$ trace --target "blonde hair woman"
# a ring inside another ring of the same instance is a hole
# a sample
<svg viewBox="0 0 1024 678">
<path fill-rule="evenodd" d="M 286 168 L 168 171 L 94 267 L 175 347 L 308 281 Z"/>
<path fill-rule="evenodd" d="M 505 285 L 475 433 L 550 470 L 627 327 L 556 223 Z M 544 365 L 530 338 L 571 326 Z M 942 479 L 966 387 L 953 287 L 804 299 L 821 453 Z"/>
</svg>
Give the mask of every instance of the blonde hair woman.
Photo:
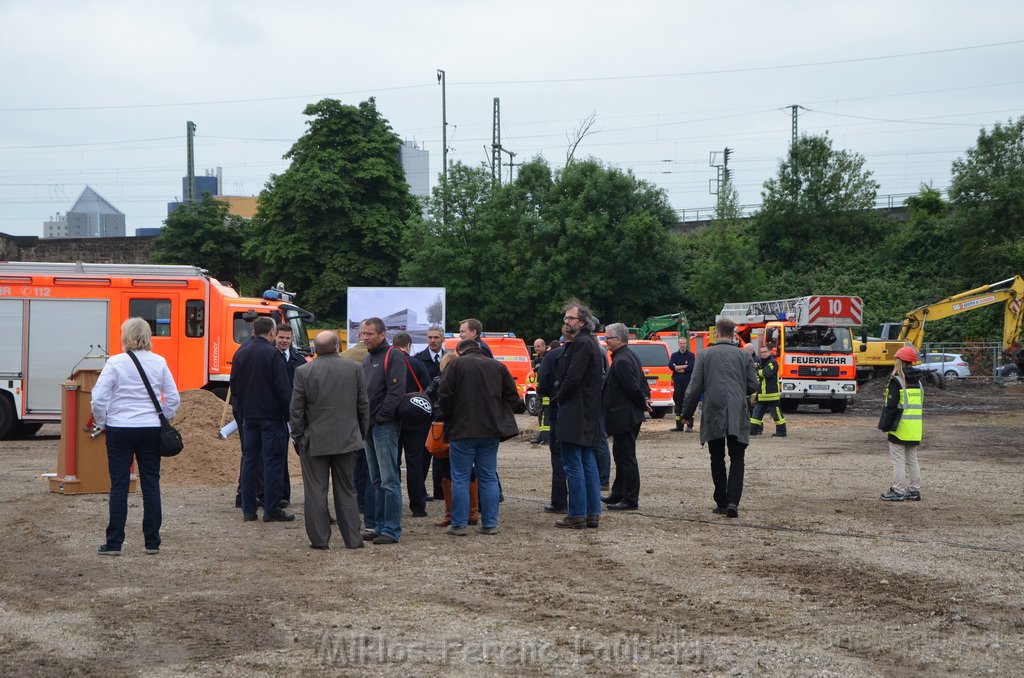
<svg viewBox="0 0 1024 678">
<path fill-rule="evenodd" d="M 132 460 L 137 462 L 143 499 L 143 530 L 146 554 L 159 554 L 161 541 L 159 533 L 162 521 L 160 490 L 159 418 L 137 367 L 127 352 L 132 352 L 139 361 L 157 397 L 163 401 L 164 417 L 171 420 L 178 409 L 180 398 L 173 378 L 163 357 L 152 352 L 150 326 L 143 318 L 131 317 L 121 325 L 122 353 L 111 356 L 107 361 L 92 392 L 92 412 L 96 425 L 105 431 L 110 480 L 109 517 L 105 543 L 98 548 L 99 555 L 120 555 L 125 535 L 128 492 Z"/>
</svg>

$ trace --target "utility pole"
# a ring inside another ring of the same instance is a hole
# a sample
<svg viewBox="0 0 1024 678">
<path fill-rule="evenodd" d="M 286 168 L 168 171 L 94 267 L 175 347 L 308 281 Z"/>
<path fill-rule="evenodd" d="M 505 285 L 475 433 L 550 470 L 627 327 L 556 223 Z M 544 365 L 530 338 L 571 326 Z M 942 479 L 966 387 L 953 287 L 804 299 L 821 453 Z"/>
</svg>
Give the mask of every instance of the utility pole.
<svg viewBox="0 0 1024 678">
<path fill-rule="evenodd" d="M 510 185 L 513 181 L 513 170 L 515 165 L 514 160 L 516 153 L 505 149 L 501 147 L 501 151 L 509 155 L 509 176 L 508 181 Z"/>
<path fill-rule="evenodd" d="M 804 107 L 799 105 L 793 105 L 789 107 L 791 110 L 791 145 L 795 146 L 798 140 L 798 114 L 799 109 L 808 110 Z"/>
<path fill-rule="evenodd" d="M 500 186 L 501 184 L 501 168 L 502 162 L 501 155 L 502 149 L 501 145 L 500 126 L 500 98 L 496 97 L 493 100 L 493 113 L 491 153 L 492 181 Z"/>
<path fill-rule="evenodd" d="M 188 190 L 186 200 L 189 203 L 194 202 L 196 190 L 194 155 L 194 136 L 196 128 L 195 122 L 187 121 L 187 168 Z"/>
<path fill-rule="evenodd" d="M 444 70 L 437 69 L 437 78 L 442 88 L 442 182 L 446 182 L 447 176 L 447 157 L 448 149 L 446 132 L 447 132 L 446 109 L 446 83 Z"/>
<path fill-rule="evenodd" d="M 441 194 L 442 198 L 442 225 L 447 224 L 447 157 L 448 149 L 446 132 L 447 132 L 446 109 L 446 88 L 445 71 L 437 68 L 437 77 L 442 89 L 442 190 Z"/>
</svg>

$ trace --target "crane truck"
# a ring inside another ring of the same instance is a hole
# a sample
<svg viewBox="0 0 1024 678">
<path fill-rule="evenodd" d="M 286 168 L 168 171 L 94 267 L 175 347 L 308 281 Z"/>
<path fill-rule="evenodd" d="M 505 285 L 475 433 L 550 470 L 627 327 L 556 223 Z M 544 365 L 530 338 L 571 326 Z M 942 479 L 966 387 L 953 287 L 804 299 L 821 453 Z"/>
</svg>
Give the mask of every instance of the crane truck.
<svg viewBox="0 0 1024 678">
<path fill-rule="evenodd" d="M 1018 374 L 1024 373 L 1024 347 L 1021 342 L 1024 294 L 1024 278 L 1018 276 L 953 295 L 937 302 L 916 308 L 906 314 L 901 323 L 883 323 L 880 329 L 880 338 L 870 338 L 863 334 L 857 351 L 858 379 L 864 381 L 872 377 L 886 374 L 892 369 L 895 351 L 906 345 L 912 345 L 920 351 L 923 343 L 927 322 L 998 304 L 1003 304 L 1003 343 L 1004 355 L 1014 364 Z"/>
<path fill-rule="evenodd" d="M 793 412 L 802 404 L 811 404 L 836 413 L 844 412 L 857 393 L 856 360 L 853 351 L 853 328 L 862 325 L 863 303 L 859 297 L 839 295 L 812 295 L 797 298 L 726 304 L 718 315 L 735 321 L 737 335 L 744 343 L 753 343 L 756 351 L 762 342 L 775 352 L 780 368 L 780 406 L 784 412 Z"/>
</svg>

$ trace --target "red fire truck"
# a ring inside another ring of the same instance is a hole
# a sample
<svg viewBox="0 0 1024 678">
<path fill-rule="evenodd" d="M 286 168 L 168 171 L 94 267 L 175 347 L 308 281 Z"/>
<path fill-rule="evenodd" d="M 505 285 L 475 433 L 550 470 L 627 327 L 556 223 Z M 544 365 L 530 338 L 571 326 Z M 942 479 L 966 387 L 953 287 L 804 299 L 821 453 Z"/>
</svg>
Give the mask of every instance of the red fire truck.
<svg viewBox="0 0 1024 678">
<path fill-rule="evenodd" d="M 236 291 L 193 266 L 23 262 L 0 262 L 0 361 L 0 438 L 35 433 L 44 423 L 61 421 L 61 384 L 78 368 L 102 368 L 107 355 L 120 352 L 120 326 L 129 316 L 143 317 L 151 326 L 153 351 L 165 358 L 180 390 L 206 388 L 223 397 L 227 390 L 232 358 L 237 348 L 251 336 L 251 321 L 262 314 L 292 325 L 296 350 L 308 354 L 306 323 L 314 319 L 310 313 L 288 302 L 292 298 L 281 283 L 261 298 L 242 298 Z"/>
<path fill-rule="evenodd" d="M 780 369 L 781 408 L 788 413 L 794 411 L 802 404 L 813 404 L 836 413 L 844 412 L 857 393 L 856 364 L 853 348 L 853 328 L 862 325 L 863 303 L 858 296 L 812 295 L 798 298 L 726 304 L 719 316 L 731 319 L 737 324 L 737 334 L 741 341 L 755 345 L 755 352 L 762 342 L 768 345 L 776 354 Z"/>
</svg>

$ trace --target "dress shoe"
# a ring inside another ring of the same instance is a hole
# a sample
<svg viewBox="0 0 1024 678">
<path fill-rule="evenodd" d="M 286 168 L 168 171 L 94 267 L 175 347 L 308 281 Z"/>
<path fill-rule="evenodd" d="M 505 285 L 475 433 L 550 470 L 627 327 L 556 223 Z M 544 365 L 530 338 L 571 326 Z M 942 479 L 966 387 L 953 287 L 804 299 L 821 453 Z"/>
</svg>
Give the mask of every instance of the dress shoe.
<svg viewBox="0 0 1024 678">
<path fill-rule="evenodd" d="M 240 495 L 236 495 L 235 500 L 235 508 L 242 508 L 242 502 L 241 497 Z"/>
<path fill-rule="evenodd" d="M 316 550 L 329 550 L 329 545 L 322 545 L 310 544 L 310 548 Z"/>
<path fill-rule="evenodd" d="M 638 505 L 630 503 L 623 501 L 621 501 L 613 504 L 609 504 L 606 508 L 612 511 L 629 511 L 638 509 Z"/>
<path fill-rule="evenodd" d="M 548 504 L 543 507 L 543 511 L 549 513 L 561 513 L 563 514 L 567 512 L 567 507 L 559 507 L 552 504 Z"/>
<path fill-rule="evenodd" d="M 729 503 L 726 508 L 726 516 L 732 518 L 738 518 L 738 508 L 737 504 L 733 503 Z"/>
<path fill-rule="evenodd" d="M 412 517 L 419 518 L 421 518 L 428 517 L 428 514 L 424 511 L 413 511 L 412 513 Z"/>
<path fill-rule="evenodd" d="M 360 541 L 359 543 L 351 546 L 346 546 L 346 549 L 355 549 L 364 548 L 365 543 L 363 542 L 365 541 Z"/>
<path fill-rule="evenodd" d="M 599 528 L 600 516 L 598 515 L 588 515 L 586 518 L 586 528 Z"/>
<path fill-rule="evenodd" d="M 371 530 L 365 529 L 361 531 L 361 535 L 364 540 L 373 540 L 379 534 Z"/>
<path fill-rule="evenodd" d="M 615 504 L 621 502 L 621 497 L 617 497 L 613 495 L 609 495 L 607 496 L 601 497 L 601 502 L 607 504 Z"/>
<path fill-rule="evenodd" d="M 712 508 L 712 513 L 716 515 L 726 515 L 727 510 L 726 507 L 725 507 L 718 506 L 713 509 Z"/>
<path fill-rule="evenodd" d="M 373 538 L 372 543 L 376 545 L 385 545 L 398 543 L 399 541 L 390 536 L 385 534 L 380 534 Z"/>
<path fill-rule="evenodd" d="M 255 521 L 258 519 L 258 515 L 255 513 L 243 513 L 243 520 L 247 522 L 250 521 Z"/>
<path fill-rule="evenodd" d="M 288 513 L 279 510 L 278 512 L 269 514 L 265 513 L 263 519 L 264 522 L 290 522 L 296 520 L 296 517 L 294 513 Z"/>
<path fill-rule="evenodd" d="M 579 516 L 581 517 L 568 517 L 554 521 L 554 526 L 558 528 L 579 529 L 583 529 L 587 526 L 585 517 Z"/>
</svg>

